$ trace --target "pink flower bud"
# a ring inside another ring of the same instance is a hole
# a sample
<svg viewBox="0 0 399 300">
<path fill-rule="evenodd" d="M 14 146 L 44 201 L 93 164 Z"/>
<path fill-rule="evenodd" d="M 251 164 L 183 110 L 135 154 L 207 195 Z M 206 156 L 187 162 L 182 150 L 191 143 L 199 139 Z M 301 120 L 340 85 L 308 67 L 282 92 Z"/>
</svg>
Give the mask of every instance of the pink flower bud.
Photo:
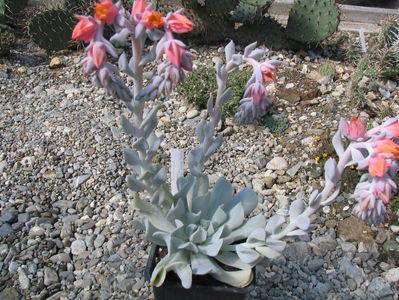
<svg viewBox="0 0 399 300">
<path fill-rule="evenodd" d="M 83 16 L 76 16 L 79 20 L 74 29 L 72 35 L 72 39 L 78 39 L 82 40 L 87 43 L 91 41 L 95 35 L 97 31 L 97 25 L 94 19 Z"/>
<path fill-rule="evenodd" d="M 176 67 L 180 68 L 181 64 L 182 56 L 185 51 L 185 48 L 178 43 L 175 39 L 174 39 L 167 43 L 166 42 L 166 46 L 164 48 L 165 53 L 169 61 L 173 63 Z"/>
<path fill-rule="evenodd" d="M 137 23 L 141 22 L 140 21 L 140 19 L 138 19 L 136 15 L 139 13 L 143 13 L 144 12 L 146 7 L 147 7 L 147 1 L 145 0 L 136 0 L 133 5 L 131 14 L 136 22 Z"/>
<path fill-rule="evenodd" d="M 98 70 L 104 62 L 107 61 L 106 50 L 106 48 L 104 44 L 100 42 L 95 42 L 89 54 L 93 59 L 93 61 Z"/>
<path fill-rule="evenodd" d="M 362 118 L 357 119 L 357 118 L 353 116 L 350 122 L 345 122 L 344 125 L 344 129 L 345 133 L 350 139 L 355 141 L 361 138 L 365 137 L 366 131 L 365 132 L 364 122 L 360 119 Z"/>
<path fill-rule="evenodd" d="M 173 13 L 169 19 L 167 21 L 168 25 L 170 26 L 171 30 L 177 33 L 184 33 L 188 32 L 192 30 L 194 26 L 192 22 L 185 16 L 181 14 L 177 13 Z"/>
<path fill-rule="evenodd" d="M 369 172 L 371 176 L 376 177 L 374 176 L 382 177 L 384 176 L 387 170 L 391 167 L 391 163 L 390 163 L 386 160 L 386 156 L 381 154 L 382 155 L 376 155 L 371 157 L 368 162 L 369 166 Z"/>
</svg>

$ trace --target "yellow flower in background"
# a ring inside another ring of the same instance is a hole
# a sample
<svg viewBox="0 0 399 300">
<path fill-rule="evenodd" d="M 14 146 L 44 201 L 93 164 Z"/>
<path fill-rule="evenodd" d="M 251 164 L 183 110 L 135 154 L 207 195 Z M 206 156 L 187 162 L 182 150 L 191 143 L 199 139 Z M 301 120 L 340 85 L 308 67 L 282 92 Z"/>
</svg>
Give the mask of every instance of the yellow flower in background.
<svg viewBox="0 0 399 300">
<path fill-rule="evenodd" d="M 327 153 L 323 153 L 323 156 L 324 158 L 328 156 Z"/>
<path fill-rule="evenodd" d="M 315 136 L 315 138 L 314 138 L 317 142 L 320 138 L 320 136 Z"/>
<path fill-rule="evenodd" d="M 350 166 L 351 169 L 355 169 L 355 166 L 353 165 Z"/>
<path fill-rule="evenodd" d="M 318 156 L 317 157 L 316 155 L 315 160 L 317 164 L 320 160 L 320 157 Z"/>
</svg>

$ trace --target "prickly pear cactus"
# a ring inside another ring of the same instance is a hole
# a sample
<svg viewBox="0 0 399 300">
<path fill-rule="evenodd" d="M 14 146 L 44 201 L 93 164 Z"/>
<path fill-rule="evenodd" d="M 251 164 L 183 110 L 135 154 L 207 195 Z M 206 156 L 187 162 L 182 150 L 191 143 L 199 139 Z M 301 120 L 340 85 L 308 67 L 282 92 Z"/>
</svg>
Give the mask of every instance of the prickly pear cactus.
<svg viewBox="0 0 399 300">
<path fill-rule="evenodd" d="M 72 13 L 66 10 L 58 9 L 42 11 L 41 13 L 32 18 L 29 24 L 29 34 L 34 42 L 47 51 L 58 51 L 67 48 L 68 44 L 71 39 L 72 32 L 77 20 Z"/>
<path fill-rule="evenodd" d="M 334 0 L 296 0 L 289 14 L 288 25 L 287 23 L 286 32 L 288 38 L 298 42 L 308 44 L 320 42 L 334 33 L 338 27 L 339 21 L 339 13 L 338 8 Z"/>
<path fill-rule="evenodd" d="M 233 14 L 232 17 L 234 21 L 244 23 L 249 23 L 254 22 L 262 17 L 263 13 L 262 14 L 263 10 L 262 7 L 259 7 L 247 4 L 243 2 L 240 2 L 236 9 L 235 9 Z"/>
<path fill-rule="evenodd" d="M 6 14 L 11 16 L 12 15 L 19 13 L 27 6 L 28 2 L 28 0 L 5 0 L 0 2 L 4 2 L 6 7 Z"/>
</svg>

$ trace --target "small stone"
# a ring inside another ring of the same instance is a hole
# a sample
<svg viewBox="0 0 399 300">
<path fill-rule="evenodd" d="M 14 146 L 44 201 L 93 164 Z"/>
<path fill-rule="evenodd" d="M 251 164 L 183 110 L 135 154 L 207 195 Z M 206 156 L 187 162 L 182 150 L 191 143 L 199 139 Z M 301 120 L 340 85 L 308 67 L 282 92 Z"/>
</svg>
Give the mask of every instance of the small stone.
<svg viewBox="0 0 399 300">
<path fill-rule="evenodd" d="M 53 69 L 58 68 L 62 66 L 63 66 L 62 60 L 58 57 L 53 57 L 51 60 L 49 65 L 50 69 Z"/>
<path fill-rule="evenodd" d="M 189 111 L 188 111 L 186 115 L 187 120 L 188 119 L 192 119 L 196 117 L 196 115 L 197 117 L 199 113 L 198 110 L 194 110 L 196 109 Z"/>
<path fill-rule="evenodd" d="M 312 243 L 314 244 L 313 248 L 313 252 L 317 255 L 323 256 L 329 252 L 330 251 L 334 250 L 336 247 L 336 240 L 329 235 L 325 236 L 321 236 L 314 239 L 313 239 Z"/>
<path fill-rule="evenodd" d="M 339 267 L 340 271 L 350 278 L 356 281 L 356 282 L 359 286 L 364 280 L 364 274 L 362 269 L 361 269 L 357 266 L 352 264 L 348 257 L 344 256 L 339 262 Z"/>
<path fill-rule="evenodd" d="M 17 213 L 16 211 L 12 211 L 10 212 L 4 213 L 0 218 L 0 222 L 12 224 L 13 223 L 17 220 Z"/>
<path fill-rule="evenodd" d="M 291 176 L 292 177 L 296 175 L 299 170 L 302 166 L 302 163 L 300 162 L 298 163 L 294 166 L 287 170 L 287 174 Z"/>
<path fill-rule="evenodd" d="M 71 247 L 71 251 L 73 255 L 79 255 L 86 251 L 86 245 L 84 241 L 82 240 L 76 240 L 72 242 Z"/>
<path fill-rule="evenodd" d="M 45 266 L 44 269 L 44 285 L 49 286 L 53 284 L 58 282 L 59 280 L 57 272 L 51 268 Z"/>
<path fill-rule="evenodd" d="M 42 236 L 45 234 L 45 230 L 41 227 L 39 226 L 35 226 L 31 228 L 29 232 L 29 236 L 31 237 Z"/>
<path fill-rule="evenodd" d="M 72 185 L 76 188 L 78 187 L 85 182 L 90 178 L 90 175 L 88 174 L 84 175 L 83 175 L 75 177 L 72 180 Z"/>
<path fill-rule="evenodd" d="M 20 266 L 18 269 L 18 272 L 19 278 L 18 278 L 20 286 L 21 289 L 25 290 L 30 288 L 30 281 L 25 272 Z"/>
<path fill-rule="evenodd" d="M 252 182 L 252 188 L 255 193 L 259 193 L 262 192 L 264 186 L 264 182 L 260 179 L 253 179 Z"/>
<path fill-rule="evenodd" d="M 222 132 L 223 136 L 231 136 L 234 132 L 234 128 L 230 126 L 226 127 Z"/>
<path fill-rule="evenodd" d="M 19 266 L 18 262 L 14 261 L 12 261 L 11 263 L 10 261 L 9 267 L 8 269 L 11 274 L 16 274 L 18 271 Z"/>
<path fill-rule="evenodd" d="M 276 179 L 272 176 L 265 176 L 263 179 L 264 182 L 267 188 L 270 189 L 273 187 L 275 180 Z"/>
<path fill-rule="evenodd" d="M 308 243 L 300 241 L 300 242 L 291 243 L 287 245 L 283 253 L 285 257 L 298 261 L 302 261 L 307 258 L 310 254 L 310 248 L 308 244 Z"/>
<path fill-rule="evenodd" d="M 310 260 L 308 263 L 308 267 L 311 271 L 315 272 L 319 270 L 319 269 L 323 267 L 324 263 L 324 259 L 316 259 L 314 260 Z"/>
<path fill-rule="evenodd" d="M 394 294 L 390 288 L 390 285 L 383 281 L 384 280 L 380 277 L 375 277 L 370 283 L 368 287 L 367 288 L 367 292 L 370 296 L 370 294 L 374 295 L 377 299 L 385 299 L 384 297 L 390 296 Z"/>
<path fill-rule="evenodd" d="M 13 287 L 7 287 L 5 288 L 0 293 L 0 299 L 11 300 L 21 299 L 20 298 L 18 291 Z"/>
<path fill-rule="evenodd" d="M 54 263 L 60 262 L 64 262 L 66 263 L 71 261 L 70 255 L 67 253 L 59 253 L 50 257 L 50 261 Z"/>
<path fill-rule="evenodd" d="M 94 241 L 94 247 L 96 248 L 100 248 L 103 244 L 105 240 L 105 236 L 101 234 L 99 234 Z"/>
<path fill-rule="evenodd" d="M 399 233 L 399 226 L 397 225 L 392 225 L 391 224 L 390 229 L 393 233 Z"/>
<path fill-rule="evenodd" d="M 3 237 L 8 235 L 13 232 L 13 230 L 10 224 L 7 223 L 3 224 L 0 228 L 0 237 Z"/>
<path fill-rule="evenodd" d="M 356 253 L 356 246 L 354 244 L 347 242 L 343 242 L 341 245 L 342 251 L 345 252 Z"/>
<path fill-rule="evenodd" d="M 367 93 L 367 98 L 372 101 L 373 101 L 377 99 L 377 97 L 374 92 L 371 92 L 371 91 Z"/>
<path fill-rule="evenodd" d="M 275 157 L 267 163 L 266 168 L 269 170 L 284 170 L 288 168 L 288 164 L 287 162 L 284 158 L 280 157 Z"/>
<path fill-rule="evenodd" d="M 385 273 L 384 274 L 385 279 L 389 282 L 399 282 L 399 267 L 395 268 L 393 268 L 389 270 Z"/>
<path fill-rule="evenodd" d="M 334 228 L 336 226 L 337 222 L 334 220 L 328 220 L 325 222 L 325 226 L 328 228 Z"/>
</svg>

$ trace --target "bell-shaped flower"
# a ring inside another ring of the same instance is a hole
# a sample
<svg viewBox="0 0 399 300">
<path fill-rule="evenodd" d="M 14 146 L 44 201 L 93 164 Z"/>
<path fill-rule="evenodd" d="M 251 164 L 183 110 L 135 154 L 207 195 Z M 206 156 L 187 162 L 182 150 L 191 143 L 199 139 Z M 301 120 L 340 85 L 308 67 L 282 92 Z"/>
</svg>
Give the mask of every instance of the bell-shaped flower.
<svg viewBox="0 0 399 300">
<path fill-rule="evenodd" d="M 380 139 L 373 142 L 373 150 L 377 153 L 382 154 L 386 154 L 395 158 L 399 158 L 399 145 L 389 139 L 383 138 L 384 139 Z"/>
<path fill-rule="evenodd" d="M 374 177 L 376 176 L 381 177 L 383 177 L 387 171 L 391 166 L 391 163 L 387 161 L 387 159 L 385 155 L 381 154 L 379 155 L 375 155 L 371 157 L 368 161 L 369 169 L 369 174 Z"/>
<path fill-rule="evenodd" d="M 180 68 L 181 66 L 182 57 L 185 52 L 184 43 L 178 40 L 174 39 L 165 42 L 164 46 L 164 50 L 167 57 L 169 61 L 173 63 L 176 67 Z"/>
<path fill-rule="evenodd" d="M 254 101 L 258 106 L 261 102 L 266 96 L 266 91 L 263 85 L 258 81 L 254 82 L 256 83 L 251 84 L 250 88 L 249 86 L 249 91 L 248 95 L 244 95 L 247 97 L 252 97 Z"/>
<path fill-rule="evenodd" d="M 159 13 L 155 11 L 151 10 L 148 10 L 143 13 L 140 21 L 147 29 L 152 30 L 156 27 L 159 27 L 163 25 L 164 23 L 164 19 L 162 18 L 163 14 L 164 13 Z"/>
<path fill-rule="evenodd" d="M 136 0 L 133 5 L 132 9 L 131 14 L 136 22 L 137 23 L 141 22 L 140 21 L 140 19 L 137 14 L 140 14 L 144 12 L 147 6 L 147 1 L 145 0 Z"/>
<path fill-rule="evenodd" d="M 98 70 L 100 68 L 103 63 L 107 61 L 106 48 L 103 42 L 94 42 L 92 47 L 89 52 L 89 56 L 92 58 L 94 63 Z"/>
<path fill-rule="evenodd" d="M 262 74 L 263 80 L 267 82 L 275 82 L 276 80 L 276 72 L 275 67 L 273 64 L 266 62 L 265 62 L 260 65 L 260 69 Z"/>
<path fill-rule="evenodd" d="M 394 138 L 399 138 L 399 121 L 396 121 L 392 123 L 384 127 L 383 126 L 383 131 L 385 131 L 389 133 Z"/>
<path fill-rule="evenodd" d="M 79 20 L 79 21 L 74 28 L 74 29 L 72 33 L 72 39 L 78 39 L 82 40 L 86 43 L 90 42 L 94 37 L 98 29 L 98 26 L 94 19 L 90 17 L 80 16 L 76 16 Z"/>
<path fill-rule="evenodd" d="M 108 25 L 113 23 L 115 18 L 118 14 L 118 9 L 111 0 L 104 0 L 100 3 L 96 3 L 95 6 L 94 11 L 95 9 L 95 16 L 94 14 L 95 19 L 97 19 L 103 22 L 105 21 Z"/>
<path fill-rule="evenodd" d="M 350 122 L 346 122 L 346 120 L 343 124 L 343 128 L 345 135 L 349 138 L 354 141 L 356 141 L 365 137 L 366 132 L 365 130 L 364 123 L 359 116 L 358 120 L 357 118 L 353 116 Z"/>
<path fill-rule="evenodd" d="M 170 28 L 173 32 L 180 33 L 185 33 L 190 31 L 193 29 L 194 25 L 187 17 L 179 13 L 174 13 L 168 18 L 167 22 Z"/>
</svg>

